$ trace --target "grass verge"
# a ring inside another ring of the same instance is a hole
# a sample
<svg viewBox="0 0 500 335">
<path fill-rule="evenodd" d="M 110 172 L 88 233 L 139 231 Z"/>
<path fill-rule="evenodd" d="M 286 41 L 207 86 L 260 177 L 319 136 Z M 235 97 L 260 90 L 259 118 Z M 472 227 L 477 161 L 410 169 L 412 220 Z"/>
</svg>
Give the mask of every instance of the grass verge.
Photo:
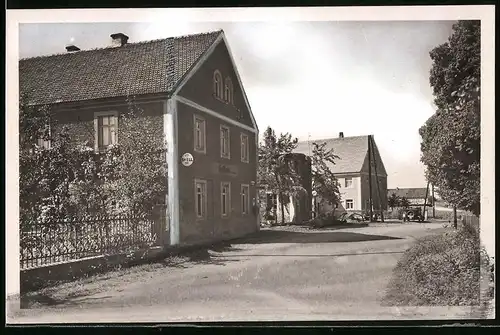
<svg viewBox="0 0 500 335">
<path fill-rule="evenodd" d="M 478 230 L 471 226 L 465 225 L 457 231 L 449 231 L 439 235 L 427 236 L 417 240 L 415 244 L 405 252 L 393 271 L 393 275 L 390 281 L 383 301 L 383 305 L 398 306 L 478 306 L 480 302 L 481 267 L 489 266 L 488 256 L 481 250 Z"/>
</svg>

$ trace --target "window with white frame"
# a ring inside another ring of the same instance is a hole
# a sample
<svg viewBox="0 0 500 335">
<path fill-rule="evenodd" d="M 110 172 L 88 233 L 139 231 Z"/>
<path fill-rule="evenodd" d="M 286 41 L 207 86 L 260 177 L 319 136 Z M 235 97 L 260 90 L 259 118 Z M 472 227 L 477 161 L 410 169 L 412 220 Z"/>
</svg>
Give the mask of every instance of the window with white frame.
<svg viewBox="0 0 500 335">
<path fill-rule="evenodd" d="M 220 130 L 220 145 L 221 157 L 225 158 L 230 159 L 230 131 L 229 127 L 221 125 Z"/>
<path fill-rule="evenodd" d="M 250 193 L 249 190 L 250 190 L 249 185 L 242 184 L 241 187 L 241 210 L 242 214 L 248 214 L 249 212 L 249 198 L 250 200 L 249 193 Z"/>
<path fill-rule="evenodd" d="M 353 182 L 352 177 L 346 177 L 344 183 L 345 188 L 351 188 L 353 184 Z"/>
<path fill-rule="evenodd" d="M 196 179 L 195 182 L 195 210 L 196 216 L 198 219 L 202 219 L 206 217 L 207 197 L 207 182 L 204 180 Z"/>
<path fill-rule="evenodd" d="M 213 84 L 214 96 L 219 99 L 222 99 L 223 95 L 223 85 L 222 76 L 219 70 L 215 70 L 214 72 L 213 79 Z"/>
<path fill-rule="evenodd" d="M 247 163 L 249 162 L 249 137 L 247 134 L 241 133 L 240 137 L 241 147 L 241 161 Z"/>
<path fill-rule="evenodd" d="M 224 98 L 226 102 L 227 103 L 232 104 L 233 102 L 233 86 L 232 81 L 230 77 L 226 77 L 225 81 L 224 92 Z"/>
<path fill-rule="evenodd" d="M 206 153 L 206 123 L 205 119 L 195 115 L 194 118 L 194 151 L 202 153 Z"/>
<path fill-rule="evenodd" d="M 230 212 L 231 203 L 230 196 L 230 183 L 228 182 L 222 182 L 221 185 L 221 215 L 224 216 L 228 216 Z"/>
<path fill-rule="evenodd" d="M 346 199 L 345 204 L 345 209 L 353 209 L 354 207 L 354 203 L 352 199 Z"/>
<path fill-rule="evenodd" d="M 109 147 L 109 146 L 117 143 L 118 123 L 118 113 L 114 111 L 109 112 L 98 112 L 94 113 L 95 142 L 95 148 L 98 150 L 103 150 Z"/>
</svg>

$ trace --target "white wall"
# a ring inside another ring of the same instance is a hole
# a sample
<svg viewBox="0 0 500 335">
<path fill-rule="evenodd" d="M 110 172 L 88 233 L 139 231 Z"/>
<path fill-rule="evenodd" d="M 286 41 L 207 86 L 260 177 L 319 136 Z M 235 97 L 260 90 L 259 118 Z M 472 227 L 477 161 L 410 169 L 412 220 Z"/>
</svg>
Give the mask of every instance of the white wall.
<svg viewBox="0 0 500 335">
<path fill-rule="evenodd" d="M 341 203 L 342 207 L 346 208 L 346 199 L 352 199 L 354 206 L 352 210 L 361 210 L 362 206 L 361 199 L 361 179 L 359 176 L 347 175 L 346 176 L 338 177 L 337 178 L 340 184 L 339 190 L 341 198 Z M 352 183 L 351 187 L 347 188 L 345 186 L 345 178 L 352 178 Z"/>
</svg>

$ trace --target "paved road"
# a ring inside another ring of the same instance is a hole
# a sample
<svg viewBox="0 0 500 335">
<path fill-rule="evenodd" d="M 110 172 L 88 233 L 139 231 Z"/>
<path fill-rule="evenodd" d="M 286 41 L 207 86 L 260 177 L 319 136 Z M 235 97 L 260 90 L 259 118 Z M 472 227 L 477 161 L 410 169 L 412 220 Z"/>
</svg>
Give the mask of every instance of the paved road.
<svg viewBox="0 0 500 335">
<path fill-rule="evenodd" d="M 464 308 L 409 308 L 381 307 L 380 302 L 392 271 L 403 251 L 411 245 L 416 237 L 443 231 L 441 224 L 413 224 L 377 224 L 365 228 L 313 231 L 289 231 L 263 230 L 258 237 L 242 240 L 225 247 L 196 255 L 176 263 L 171 262 L 167 265 L 156 264 L 142 271 L 105 277 L 77 288 L 73 286 L 56 290 L 50 298 L 53 306 L 40 305 L 36 308 L 24 309 L 16 313 L 14 322 L 112 322 L 233 321 L 392 319 L 425 318 L 448 318 L 459 317 L 464 314 Z"/>
</svg>

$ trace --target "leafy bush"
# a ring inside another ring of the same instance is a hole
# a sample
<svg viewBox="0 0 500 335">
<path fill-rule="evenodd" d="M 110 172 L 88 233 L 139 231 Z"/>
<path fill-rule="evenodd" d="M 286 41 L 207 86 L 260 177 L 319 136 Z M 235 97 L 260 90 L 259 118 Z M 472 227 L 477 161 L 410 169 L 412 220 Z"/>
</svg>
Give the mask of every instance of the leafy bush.
<svg viewBox="0 0 500 335">
<path fill-rule="evenodd" d="M 460 230 L 437 235 L 429 236 L 419 239 L 411 248 L 407 250 L 399 261 L 393 273 L 393 277 L 390 281 L 385 299 L 385 303 L 392 305 L 475 305 L 479 304 L 480 286 L 480 266 L 485 257 L 481 257 L 479 235 L 478 230 L 469 225 L 464 225 Z"/>
<path fill-rule="evenodd" d="M 64 125 L 61 130 L 50 134 L 50 122 L 51 112 L 49 108 L 28 106 L 20 100 L 20 167 L 20 218 L 24 231 L 36 222 L 44 224 L 62 219 L 91 217 L 95 215 L 114 215 L 119 213 L 152 214 L 157 205 L 165 202 L 167 175 L 165 145 L 161 128 L 154 118 L 148 116 L 130 99 L 128 112 L 120 115 L 121 132 L 119 144 L 111 146 L 103 152 L 97 152 L 86 143 L 73 143 L 69 130 L 70 125 Z M 50 148 L 46 148 L 38 144 L 39 138 L 51 142 Z"/>
</svg>

